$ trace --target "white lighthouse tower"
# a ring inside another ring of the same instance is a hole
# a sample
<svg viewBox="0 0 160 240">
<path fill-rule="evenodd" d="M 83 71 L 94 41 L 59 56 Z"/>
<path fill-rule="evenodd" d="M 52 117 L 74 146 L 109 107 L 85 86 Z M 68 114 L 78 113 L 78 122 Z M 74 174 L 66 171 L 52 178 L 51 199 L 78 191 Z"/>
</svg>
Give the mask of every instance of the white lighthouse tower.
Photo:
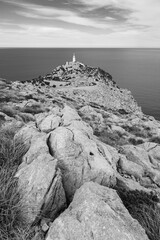
<svg viewBox="0 0 160 240">
<path fill-rule="evenodd" d="M 72 62 L 75 63 L 76 61 L 75 53 L 74 52 Z"/>
</svg>

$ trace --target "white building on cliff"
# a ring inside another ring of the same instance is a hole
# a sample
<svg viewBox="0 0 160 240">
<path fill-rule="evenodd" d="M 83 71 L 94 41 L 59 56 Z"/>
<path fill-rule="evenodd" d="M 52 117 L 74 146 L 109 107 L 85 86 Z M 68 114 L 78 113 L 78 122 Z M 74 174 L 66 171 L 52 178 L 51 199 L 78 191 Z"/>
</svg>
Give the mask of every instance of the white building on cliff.
<svg viewBox="0 0 160 240">
<path fill-rule="evenodd" d="M 74 52 L 72 62 L 75 63 L 76 61 L 75 53 Z"/>
</svg>

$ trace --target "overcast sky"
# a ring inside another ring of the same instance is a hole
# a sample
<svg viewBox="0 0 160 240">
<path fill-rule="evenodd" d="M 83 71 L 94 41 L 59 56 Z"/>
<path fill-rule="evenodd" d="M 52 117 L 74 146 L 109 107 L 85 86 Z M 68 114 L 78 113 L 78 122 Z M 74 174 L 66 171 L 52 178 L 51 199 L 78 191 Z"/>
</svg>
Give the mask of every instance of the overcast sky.
<svg viewBox="0 0 160 240">
<path fill-rule="evenodd" d="M 160 0 L 0 0 L 0 47 L 160 47 Z"/>
</svg>

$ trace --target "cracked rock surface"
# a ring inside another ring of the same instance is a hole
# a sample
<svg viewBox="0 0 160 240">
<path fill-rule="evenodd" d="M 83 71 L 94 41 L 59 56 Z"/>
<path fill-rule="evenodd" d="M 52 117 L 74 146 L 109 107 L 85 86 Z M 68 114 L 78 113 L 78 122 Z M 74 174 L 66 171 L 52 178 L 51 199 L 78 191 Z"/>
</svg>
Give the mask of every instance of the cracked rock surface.
<svg viewBox="0 0 160 240">
<path fill-rule="evenodd" d="M 98 68 L 89 67 L 83 64 L 76 62 L 57 67 L 51 74 L 29 81 L 8 83 L 2 82 L 3 88 L 0 93 L 0 123 L 10 127 L 14 121 L 19 127 L 15 138 L 22 140 L 28 150 L 23 157 L 16 174 L 19 192 L 22 200 L 23 215 L 28 223 L 37 227 L 41 230 L 36 232 L 34 240 L 134 240 L 148 240 L 144 231 L 137 221 L 132 218 L 117 194 L 118 190 L 129 192 L 133 190 L 155 194 L 160 200 L 160 122 L 151 117 L 144 114 L 128 90 L 120 89 L 109 74 Z"/>
<path fill-rule="evenodd" d="M 145 233 L 145 232 L 136 220 L 133 219 L 123 205 L 115 190 L 105 187 L 99 185 L 98 183 L 88 182 L 78 189 L 75 194 L 72 202 L 66 210 L 55 220 L 51 226 L 47 235 L 46 240 L 76 240 L 113 240 L 117 239 L 124 240 L 148 240 L 148 238 Z"/>
</svg>

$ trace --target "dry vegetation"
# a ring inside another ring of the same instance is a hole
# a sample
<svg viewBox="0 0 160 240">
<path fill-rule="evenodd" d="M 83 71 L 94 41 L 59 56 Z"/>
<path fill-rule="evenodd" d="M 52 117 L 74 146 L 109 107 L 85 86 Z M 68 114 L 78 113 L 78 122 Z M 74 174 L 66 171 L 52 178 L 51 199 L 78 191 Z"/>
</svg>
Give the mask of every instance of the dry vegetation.
<svg viewBox="0 0 160 240">
<path fill-rule="evenodd" d="M 26 153 L 27 149 L 22 140 L 14 138 L 17 129 L 16 125 L 10 124 L 11 125 L 2 126 L 3 121 L 0 118 L 0 240 L 30 240 L 32 237 L 32 231 L 24 219 L 23 208 L 21 201 L 21 197 L 18 190 L 17 180 L 15 176 L 16 171 L 22 160 L 23 155 Z M 152 194 L 150 195 L 143 192 L 135 191 L 129 192 L 118 189 L 118 193 L 123 202 L 124 206 L 128 209 L 133 218 L 137 219 L 144 229 L 150 240 L 160 240 L 160 209 L 157 204 L 158 198 Z M 135 137 L 150 138 L 154 142 L 160 143 L 160 138 L 156 137 L 151 137 L 150 130 L 146 128 L 144 132 L 139 126 L 134 126 L 130 127 L 126 126 L 121 126 L 134 137 L 126 138 L 125 134 L 118 132 L 112 132 L 109 124 L 106 120 L 106 126 L 101 129 L 99 119 L 94 116 L 90 117 L 84 116 L 81 114 L 82 119 L 91 125 L 94 130 L 94 133 L 101 141 L 114 147 L 124 145 L 129 143 L 135 145 L 143 143 L 143 140 L 134 138 Z M 19 116 L 20 120 L 25 123 L 30 121 L 34 121 L 34 115 L 43 112 L 47 110 L 40 103 L 36 103 L 28 107 L 27 105 L 22 108 L 13 108 L 6 104 L 0 107 L 0 111 L 11 117 Z M 103 119 L 107 119 L 110 116 L 106 113 Z"/>
<path fill-rule="evenodd" d="M 160 208 L 157 203 L 159 203 L 159 200 L 157 196 L 152 193 L 148 194 L 144 192 L 136 190 L 137 191 L 124 191 L 124 189 L 119 189 L 118 192 L 119 195 L 122 200 L 124 205 L 128 210 L 132 217 L 138 220 L 138 221 L 145 230 L 147 235 L 150 240 L 159 240 L 160 238 Z"/>
<path fill-rule="evenodd" d="M 30 233 L 29 227 L 26 223 L 22 213 L 23 209 L 21 202 L 21 198 L 19 192 L 18 193 L 17 179 L 14 177 L 18 167 L 22 160 L 23 155 L 26 153 L 27 149 L 23 143 L 21 139 L 17 140 L 14 139 L 14 136 L 17 130 L 17 126 L 12 124 L 4 127 L 1 127 L 0 132 L 0 239 L 7 240 L 25 240 L 29 239 Z"/>
<path fill-rule="evenodd" d="M 109 131 L 106 127 L 106 129 L 103 129 L 103 131 L 95 131 L 94 133 L 99 139 L 101 141 L 116 148 L 116 147 L 128 144 L 129 143 L 127 139 L 125 139 L 124 135 L 119 132 L 113 132 Z"/>
</svg>

